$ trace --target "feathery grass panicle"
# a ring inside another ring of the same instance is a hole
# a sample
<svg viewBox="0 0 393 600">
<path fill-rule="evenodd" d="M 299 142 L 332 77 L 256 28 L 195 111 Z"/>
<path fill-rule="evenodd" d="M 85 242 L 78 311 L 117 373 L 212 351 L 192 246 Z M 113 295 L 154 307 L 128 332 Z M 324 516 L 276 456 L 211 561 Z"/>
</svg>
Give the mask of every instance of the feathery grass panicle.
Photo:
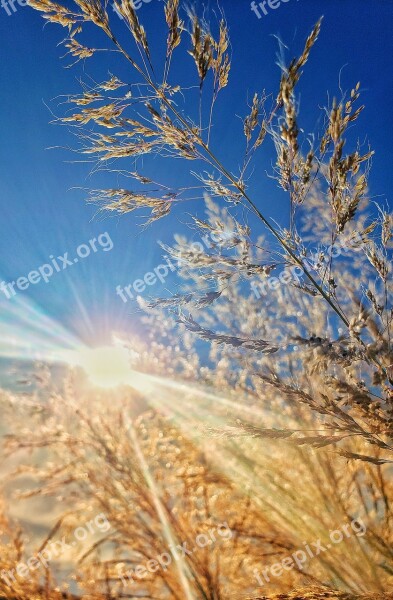
<svg viewBox="0 0 393 600">
<path fill-rule="evenodd" d="M 114 525 L 109 535 L 88 549 L 81 562 L 80 588 L 87 589 L 88 598 L 109 598 L 132 592 L 120 577 L 118 567 L 135 566 L 167 550 L 168 530 L 176 541 L 192 543 L 198 530 L 225 518 L 234 535 L 229 545 L 185 557 L 184 570 L 168 570 L 146 578 L 137 591 L 161 598 L 227 598 L 260 593 L 251 574 L 261 566 L 261 557 L 270 565 L 303 547 L 306 539 L 327 542 L 330 529 L 359 517 L 368 525 L 363 538 L 349 538 L 303 570 L 292 570 L 265 591 L 293 595 L 292 590 L 313 582 L 317 587 L 296 594 L 301 597 L 355 597 L 365 591 L 387 597 L 393 586 L 391 565 L 393 532 L 391 467 L 393 446 L 393 396 L 391 251 L 392 219 L 388 210 L 370 203 L 368 185 L 373 150 L 356 147 L 347 150 L 348 128 L 360 124 L 360 83 L 326 110 L 326 119 L 318 138 L 304 135 L 296 88 L 321 29 L 321 20 L 313 27 L 298 58 L 283 66 L 271 109 L 267 108 L 268 93 L 257 91 L 242 125 L 246 148 L 237 173 L 225 166 L 216 152 L 213 112 L 228 85 L 231 63 L 228 27 L 222 17 L 217 39 L 208 23 L 194 12 L 182 17 L 178 0 L 167 0 L 164 11 L 166 37 L 162 79 L 153 69 L 148 36 L 129 1 L 116 2 L 137 52 L 127 51 L 113 33 L 105 5 L 95 0 L 76 0 L 77 12 L 47 0 L 29 0 L 45 19 L 67 28 L 66 48 L 76 59 L 87 58 L 96 50 L 81 42 L 87 21 L 98 25 L 108 40 L 108 51 L 115 50 L 131 69 L 126 85 L 115 73 L 105 84 L 84 86 L 82 95 L 69 97 L 73 109 L 61 121 L 74 129 L 81 142 L 81 151 L 112 170 L 114 161 L 133 158 L 122 173 L 136 181 L 137 190 L 129 190 L 126 185 L 92 192 L 90 199 L 117 213 L 149 210 L 148 224 L 169 214 L 174 202 L 206 202 L 206 218 L 192 214 L 192 226 L 213 239 L 207 250 L 195 250 L 185 237 L 176 236 L 173 246 L 161 245 L 170 257 L 178 259 L 181 287 L 167 298 L 141 302 L 149 342 L 132 340 L 139 351 L 138 369 L 175 380 L 203 383 L 210 391 L 183 395 L 180 405 L 148 398 L 154 408 L 133 419 L 127 403 L 115 407 L 109 392 L 104 399 L 102 412 L 91 415 L 70 379 L 63 398 L 50 398 L 47 408 L 48 424 L 40 414 L 36 430 L 27 437 L 22 430 L 6 439 L 6 454 L 45 449 L 49 458 L 44 467 L 21 466 L 15 477 L 34 471 L 41 485 L 25 495 L 60 494 L 77 514 L 102 509 Z M 248 188 L 262 145 L 268 137 L 275 143 L 274 175 L 288 199 L 289 228 L 274 223 L 259 209 L 263 199 L 250 197 Z M 156 178 L 138 159 L 150 154 L 193 163 L 189 187 L 175 188 Z M 186 44 L 196 68 L 196 93 L 170 70 L 173 54 Z M 257 218 L 245 222 L 245 207 Z M 72 517 L 61 526 L 71 532 Z M 195 442 L 200 426 L 205 434 Z"/>
</svg>

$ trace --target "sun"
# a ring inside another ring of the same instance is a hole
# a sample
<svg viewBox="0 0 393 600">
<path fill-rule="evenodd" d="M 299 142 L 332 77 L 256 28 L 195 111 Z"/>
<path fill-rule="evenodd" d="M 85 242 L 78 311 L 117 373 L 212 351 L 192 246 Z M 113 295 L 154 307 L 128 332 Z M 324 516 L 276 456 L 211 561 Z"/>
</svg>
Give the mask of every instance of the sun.
<svg viewBox="0 0 393 600">
<path fill-rule="evenodd" d="M 92 349 L 85 349 L 78 352 L 77 364 L 83 368 L 92 384 L 101 387 L 109 388 L 129 384 L 131 379 L 132 372 L 130 364 L 130 360 L 129 353 L 126 348 L 114 346 L 105 346 Z"/>
</svg>

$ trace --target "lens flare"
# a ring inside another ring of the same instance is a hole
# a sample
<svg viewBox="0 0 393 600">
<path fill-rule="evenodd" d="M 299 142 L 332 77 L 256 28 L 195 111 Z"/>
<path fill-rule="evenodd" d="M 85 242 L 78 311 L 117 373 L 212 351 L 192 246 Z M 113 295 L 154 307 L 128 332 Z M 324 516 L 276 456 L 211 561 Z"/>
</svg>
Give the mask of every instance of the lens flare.
<svg viewBox="0 0 393 600">
<path fill-rule="evenodd" d="M 83 368 L 92 384 L 96 386 L 107 388 L 123 385 L 131 384 L 132 373 L 130 365 L 130 359 L 128 351 L 124 348 L 115 346 L 105 346 L 96 348 L 86 348 L 73 353 L 73 355 L 69 357 L 69 361 L 75 365 Z"/>
</svg>

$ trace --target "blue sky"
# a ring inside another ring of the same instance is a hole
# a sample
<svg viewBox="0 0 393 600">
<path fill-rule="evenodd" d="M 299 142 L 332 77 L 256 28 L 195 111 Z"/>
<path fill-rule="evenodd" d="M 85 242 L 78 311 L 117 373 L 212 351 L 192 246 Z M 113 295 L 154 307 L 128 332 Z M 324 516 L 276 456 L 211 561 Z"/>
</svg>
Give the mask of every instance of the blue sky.
<svg viewBox="0 0 393 600">
<path fill-rule="evenodd" d="M 141 232 L 139 215 L 133 214 L 121 217 L 97 215 L 96 207 L 85 204 L 83 188 L 112 187 L 117 183 L 109 174 L 89 177 L 91 165 L 78 161 L 79 157 L 69 150 L 78 143 L 65 127 L 50 124 L 53 111 L 61 116 L 63 107 L 53 99 L 61 95 L 80 92 L 78 78 L 93 75 L 97 81 L 105 80 L 109 70 L 117 73 L 113 56 L 99 55 L 99 59 L 80 63 L 72 69 L 64 68 L 70 61 L 60 59 L 65 50 L 58 45 L 65 31 L 54 25 L 45 26 L 39 13 L 15 3 L 16 11 L 10 16 L 0 7 L 1 132 L 0 162 L 1 166 L 0 277 L 7 282 L 26 275 L 48 261 L 50 255 L 74 254 L 77 246 L 107 231 L 115 245 L 110 252 L 100 251 L 52 278 L 48 284 L 32 285 L 17 296 L 35 307 L 35 312 L 45 315 L 85 342 L 95 344 L 108 340 L 112 330 L 138 330 L 138 312 L 134 303 L 124 304 L 114 291 L 118 284 L 127 285 L 160 263 L 159 239 L 170 244 L 174 232 L 185 231 L 184 223 L 190 220 L 179 208 L 172 217 L 159 221 L 146 231 Z M 362 101 L 367 105 L 355 134 L 363 142 L 368 141 L 375 151 L 370 191 L 381 203 L 389 197 L 392 181 L 390 135 L 392 131 L 392 80 L 391 73 L 393 0 L 289 0 L 259 19 L 251 10 L 249 0 L 222 0 L 231 33 L 233 63 L 230 85 L 222 94 L 214 130 L 214 149 L 225 164 L 236 170 L 242 151 L 242 127 L 238 116 L 244 116 L 255 91 L 276 92 L 279 79 L 277 34 L 290 49 L 286 57 L 293 57 L 301 48 L 305 38 L 319 17 L 324 16 L 321 36 L 305 69 L 300 88 L 301 126 L 307 131 L 313 131 L 329 98 L 339 95 L 339 82 L 345 91 L 361 80 Z M 262 152 L 251 186 L 252 195 L 263 212 L 277 220 L 286 220 L 286 199 L 273 180 L 266 179 L 265 170 L 271 171 L 272 154 L 267 150 Z M 139 9 L 138 14 L 152 40 L 153 56 L 161 41 L 163 2 L 152 0 Z M 157 159 L 148 165 L 157 178 L 173 184 L 184 180 L 184 170 L 172 161 L 170 171 L 166 162 Z M 187 57 L 178 64 L 180 79 L 191 81 L 193 66 L 191 57 Z M 1 323 L 8 319 L 11 301 L 0 294 Z M 104 39 L 99 31 L 92 31 L 89 40 L 91 44 L 102 48 Z M 207 14 L 218 7 L 215 2 L 196 2 L 197 9 L 205 6 Z M 164 293 L 164 286 L 156 285 L 150 289 L 155 296 Z M 201 211 L 202 205 L 184 206 L 184 212 Z M 121 64 L 119 74 L 127 78 L 128 66 Z M 114 15 L 117 30 L 122 27 L 121 21 Z"/>
</svg>

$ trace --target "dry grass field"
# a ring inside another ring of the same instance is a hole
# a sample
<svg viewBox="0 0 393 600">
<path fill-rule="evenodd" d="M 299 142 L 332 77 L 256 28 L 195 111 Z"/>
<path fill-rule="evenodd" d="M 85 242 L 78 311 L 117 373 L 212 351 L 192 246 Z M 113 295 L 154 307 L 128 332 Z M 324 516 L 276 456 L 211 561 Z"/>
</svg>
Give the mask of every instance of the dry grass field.
<svg viewBox="0 0 393 600">
<path fill-rule="evenodd" d="M 347 140 L 355 126 L 362 137 L 360 83 L 325 108 L 318 135 L 309 147 L 302 127 L 296 90 L 324 23 L 316 23 L 295 59 L 280 67 L 277 90 L 269 96 L 256 91 L 249 107 L 234 107 L 244 117 L 242 132 L 245 151 L 234 174 L 217 155 L 213 123 L 223 90 L 230 85 L 231 60 L 229 32 L 224 17 L 212 25 L 192 12 L 181 11 L 178 0 L 166 0 L 163 23 L 166 45 L 155 63 L 147 33 L 129 1 L 116 2 L 130 40 L 117 40 L 105 1 L 76 0 L 72 7 L 47 0 L 28 0 L 48 21 L 66 28 L 65 46 L 73 61 L 86 61 L 108 46 L 129 69 L 129 82 L 114 74 L 84 85 L 81 95 L 66 97 L 67 112 L 59 121 L 76 132 L 80 153 L 106 166 L 116 187 L 119 160 L 134 188 L 93 189 L 88 197 L 104 215 L 145 211 L 147 225 L 170 217 L 172 209 L 183 202 L 190 217 L 190 198 L 204 202 L 205 218 L 191 214 L 193 231 L 210 239 L 205 245 L 180 236 L 162 250 L 177 266 L 181 286 L 164 298 L 139 300 L 146 336 L 121 339 L 121 348 L 133 359 L 129 383 L 102 388 L 70 364 L 59 379 L 40 364 L 25 376 L 37 384 L 30 392 L 2 390 L 0 398 L 2 417 L 0 535 L 0 597 L 9 600 L 118 600 L 122 599 L 181 600 L 386 600 L 393 599 L 393 489 L 392 216 L 388 209 L 371 201 L 368 185 L 372 152 Z M 288 226 L 273 222 L 247 188 L 259 152 L 266 146 L 272 157 L 273 175 L 288 199 Z M 188 167 L 190 186 L 171 190 L 142 167 L 151 154 Z M 176 80 L 176 53 L 187 53 L 196 78 L 192 89 Z M 89 25 L 102 33 L 102 48 L 90 47 L 83 37 Z M 138 160 L 138 170 L 131 170 L 129 159 Z"/>
</svg>

